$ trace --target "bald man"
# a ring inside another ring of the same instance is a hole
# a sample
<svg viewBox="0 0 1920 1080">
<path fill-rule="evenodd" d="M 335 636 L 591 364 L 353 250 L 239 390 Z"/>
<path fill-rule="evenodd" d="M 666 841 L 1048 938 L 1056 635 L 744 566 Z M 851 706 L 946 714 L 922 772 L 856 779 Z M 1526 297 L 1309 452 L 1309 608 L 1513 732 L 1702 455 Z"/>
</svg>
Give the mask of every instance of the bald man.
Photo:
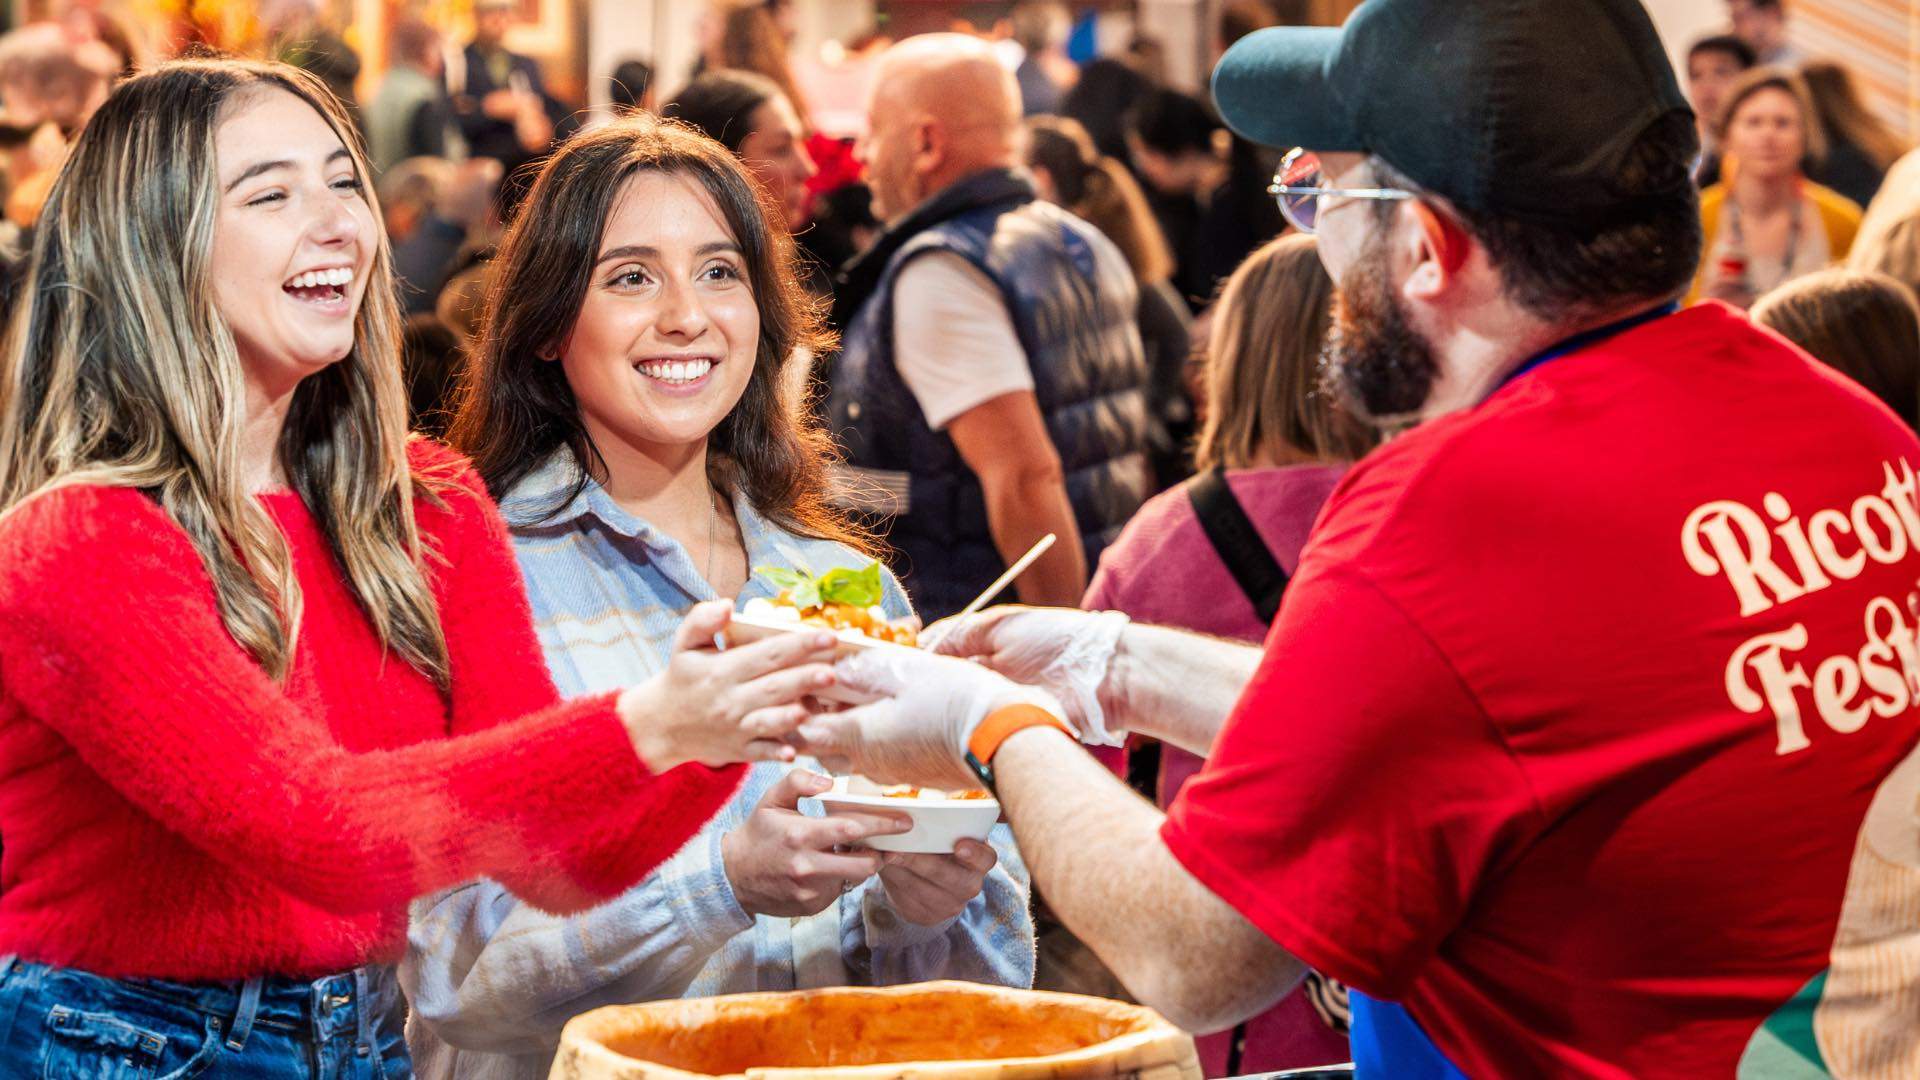
<svg viewBox="0 0 1920 1080">
<path fill-rule="evenodd" d="M 922 615 L 930 619 L 957 612 L 1041 537 L 1054 532 L 1061 541 L 1014 585 L 1021 601 L 1077 606 L 1091 566 L 1149 494 L 1147 368 L 1136 325 L 1137 289 L 1123 256 L 1097 229 L 1039 198 L 1017 165 L 1021 107 L 1016 82 L 985 43 L 963 35 L 933 34 L 903 40 L 882 58 L 869 104 L 869 130 L 863 149 L 877 214 L 888 226 L 878 243 L 846 268 L 835 301 L 844 346 L 830 373 L 829 416 L 848 453 L 842 488 L 858 506 L 887 521 L 896 565 Z"/>
</svg>

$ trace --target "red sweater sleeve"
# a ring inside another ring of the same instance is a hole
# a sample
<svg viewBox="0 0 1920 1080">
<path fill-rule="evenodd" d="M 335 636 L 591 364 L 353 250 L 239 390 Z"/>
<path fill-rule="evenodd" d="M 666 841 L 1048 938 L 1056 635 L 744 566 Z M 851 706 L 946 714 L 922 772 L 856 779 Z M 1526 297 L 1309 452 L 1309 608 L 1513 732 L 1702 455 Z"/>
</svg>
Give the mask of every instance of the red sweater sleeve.
<svg viewBox="0 0 1920 1080">
<path fill-rule="evenodd" d="M 450 733 L 457 736 L 477 732 L 545 708 L 558 699 L 536 635 L 520 569 L 511 549 L 511 534 L 483 483 L 460 454 L 418 437 L 408 447 L 416 472 L 429 478 L 433 496 L 416 496 L 416 512 L 423 534 L 438 545 L 437 558 L 428 559 L 450 661 Z"/>
<path fill-rule="evenodd" d="M 84 761 L 134 805 L 213 856 L 258 874 L 310 903 L 335 912 L 384 909 L 477 875 L 497 876 L 538 907 L 576 909 L 616 894 L 674 851 L 729 794 L 736 777 L 686 769 L 655 777 L 639 761 L 606 696 L 558 704 L 543 667 L 502 660 L 502 684 L 519 675 L 544 693 L 545 711 L 475 733 L 388 751 L 348 753 L 316 719 L 304 715 L 224 629 L 206 573 L 184 533 L 142 494 L 126 489 L 70 488 L 35 499 L 0 521 L 0 687 L 20 708 L 61 735 Z M 517 593 L 517 577 L 493 582 L 497 595 Z M 456 621 L 465 648 L 481 648 L 465 623 Z M 450 581 L 486 570 L 448 565 Z"/>
</svg>

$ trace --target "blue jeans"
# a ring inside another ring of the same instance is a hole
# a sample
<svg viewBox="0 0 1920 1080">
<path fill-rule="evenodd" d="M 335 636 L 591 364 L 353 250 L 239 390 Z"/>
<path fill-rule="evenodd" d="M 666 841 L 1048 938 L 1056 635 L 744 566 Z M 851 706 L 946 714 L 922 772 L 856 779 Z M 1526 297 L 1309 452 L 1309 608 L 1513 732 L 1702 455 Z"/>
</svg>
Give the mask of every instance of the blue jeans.
<svg viewBox="0 0 1920 1080">
<path fill-rule="evenodd" d="M 186 1080 L 197 1077 L 243 1080 L 401 1080 L 413 1076 L 403 1034 L 405 1006 L 391 967 L 366 967 L 312 981 L 273 977 L 223 983 L 187 984 L 145 979 L 115 979 L 0 956 L 0 1076 L 12 1080 Z"/>
</svg>

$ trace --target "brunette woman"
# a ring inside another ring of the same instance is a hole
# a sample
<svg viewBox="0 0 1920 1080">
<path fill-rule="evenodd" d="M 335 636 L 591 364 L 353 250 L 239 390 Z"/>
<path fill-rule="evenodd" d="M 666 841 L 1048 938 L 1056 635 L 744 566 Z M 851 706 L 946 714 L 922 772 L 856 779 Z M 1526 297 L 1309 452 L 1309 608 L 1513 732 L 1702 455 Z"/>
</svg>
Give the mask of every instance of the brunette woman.
<svg viewBox="0 0 1920 1080">
<path fill-rule="evenodd" d="M 1913 147 L 1897 133 L 1868 104 L 1851 69 L 1837 62 L 1823 59 L 1808 62 L 1800 69 L 1828 143 L 1827 159 L 1811 173 L 1812 178 L 1862 206 L 1870 204 L 1895 162 Z"/>
<path fill-rule="evenodd" d="M 691 125 L 732 152 L 768 190 L 784 212 L 782 224 L 794 231 L 807 221 L 808 203 L 807 183 L 818 171 L 806 147 L 806 133 L 796 108 L 776 82 L 751 71 L 725 69 L 706 72 L 694 79 L 662 111 L 662 115 Z"/>
<path fill-rule="evenodd" d="M 486 873 L 537 905 L 572 911 L 616 895 L 678 848 L 736 789 L 742 769 L 704 766 L 781 755 L 797 698 L 831 679 L 826 650 L 712 652 L 728 613 L 706 608 L 688 620 L 672 663 L 628 688 L 562 703 L 545 673 L 500 519 L 476 477 L 455 454 L 407 439 L 393 280 L 365 163 L 341 106 L 313 76 L 279 65 L 200 60 L 163 65 L 124 82 L 83 131 L 47 205 L 0 373 L 0 949 L 0 1075 L 390 1077 L 409 1073 L 392 962 L 400 955 L 408 899 Z"/>
<path fill-rule="evenodd" d="M 812 231 L 805 228 L 812 216 L 813 194 L 808 183 L 819 173 L 800 114 L 779 84 L 752 71 L 725 69 L 702 73 L 662 110 L 664 116 L 690 125 L 730 150 L 774 198 L 783 211 L 781 223 L 797 237 L 797 269 L 810 296 L 830 297 L 833 273 L 825 258 L 804 247 Z M 795 366 L 795 372 L 805 370 L 804 362 Z"/>
<path fill-rule="evenodd" d="M 797 346 L 819 340 L 812 307 L 794 281 L 791 244 L 776 208 L 723 146 L 678 124 L 634 116 L 569 140 L 542 171 L 499 256 L 500 280 L 451 435 L 501 498 L 553 676 L 566 691 L 588 693 L 640 679 L 668 663 L 673 627 L 693 605 L 717 597 L 770 598 L 779 587 L 755 567 L 820 574 L 872 567 L 860 601 L 906 617 L 906 599 L 825 500 L 826 439 L 778 391 L 780 367 Z M 412 1033 L 424 1076 L 546 1077 L 564 1020 L 596 1004 L 842 984 L 874 985 L 950 977 L 1026 986 L 1033 974 L 1025 872 L 1004 829 L 988 844 L 965 841 L 950 855 L 886 855 L 857 846 L 903 827 L 896 815 L 820 819 L 801 815 L 798 801 L 828 787 L 818 772 L 766 765 L 702 834 L 640 886 L 593 912 L 562 918 L 517 901 L 492 881 L 457 889 L 418 907 L 405 977 L 417 1020 Z"/>
<path fill-rule="evenodd" d="M 793 38 L 791 3 L 761 0 L 715 0 L 717 33 L 706 53 L 706 71 L 727 70 L 754 73 L 772 82 L 793 111 L 804 133 L 804 150 L 818 171 L 805 182 L 804 218 L 816 226 L 800 236 L 804 250 L 830 268 L 841 265 L 862 249 L 861 236 L 880 231 L 867 205 L 863 163 L 855 156 L 849 116 L 839 117 L 844 131 L 833 134 L 821 130 L 799 83 L 788 47 Z M 819 279 L 808 282 L 816 295 L 827 295 Z M 855 52 L 868 46 L 855 44 Z"/>
</svg>

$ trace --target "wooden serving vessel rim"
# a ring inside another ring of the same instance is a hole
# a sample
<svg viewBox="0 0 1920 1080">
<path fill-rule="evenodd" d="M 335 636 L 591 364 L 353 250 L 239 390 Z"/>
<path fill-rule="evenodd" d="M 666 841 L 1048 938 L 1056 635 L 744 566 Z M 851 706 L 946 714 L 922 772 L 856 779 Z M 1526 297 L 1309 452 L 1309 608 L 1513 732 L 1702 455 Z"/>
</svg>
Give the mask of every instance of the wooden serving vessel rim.
<svg viewBox="0 0 1920 1080">
<path fill-rule="evenodd" d="M 824 1071 L 856 1080 L 863 1077 L 935 1078 L 954 1072 L 976 1073 L 984 1065 L 1006 1068 L 1074 1065 L 1093 1061 L 1169 1035 L 1191 1037 L 1150 1008 L 1122 1002 L 1043 990 L 986 986 L 951 979 L 885 987 L 835 987 L 804 991 L 755 991 L 708 1000 L 766 1001 L 818 996 L 916 996 L 939 992 L 956 993 L 962 996 L 1002 998 L 1009 996 L 1039 1001 L 1069 999 L 1081 1005 L 1098 1005 L 1101 1011 L 1125 1016 L 1142 1026 L 1098 1043 L 1051 1055 L 1018 1057 L 889 1062 L 855 1066 L 781 1066 L 753 1068 L 740 1073 L 714 1074 L 694 1072 L 621 1054 L 587 1034 L 636 1009 L 677 1004 L 677 1000 L 608 1006 L 586 1012 L 568 1021 L 562 1036 L 562 1055 L 570 1052 L 613 1077 L 646 1077 L 661 1080 L 783 1080 L 797 1076 L 817 1077 Z"/>
</svg>

